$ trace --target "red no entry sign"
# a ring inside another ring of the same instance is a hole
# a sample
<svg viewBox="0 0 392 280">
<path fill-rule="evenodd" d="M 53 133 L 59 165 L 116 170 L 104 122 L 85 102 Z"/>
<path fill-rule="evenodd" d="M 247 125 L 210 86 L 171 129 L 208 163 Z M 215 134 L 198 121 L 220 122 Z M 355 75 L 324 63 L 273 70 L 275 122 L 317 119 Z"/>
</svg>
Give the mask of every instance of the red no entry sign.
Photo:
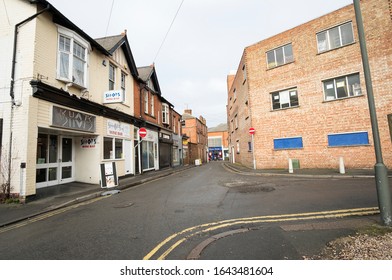
<svg viewBox="0 0 392 280">
<path fill-rule="evenodd" d="M 147 132 L 145 128 L 140 128 L 138 134 L 139 132 L 139 136 L 142 138 L 144 138 L 147 134 Z"/>
<path fill-rule="evenodd" d="M 249 130 L 249 132 L 251 135 L 255 134 L 255 130 L 252 126 Z"/>
</svg>

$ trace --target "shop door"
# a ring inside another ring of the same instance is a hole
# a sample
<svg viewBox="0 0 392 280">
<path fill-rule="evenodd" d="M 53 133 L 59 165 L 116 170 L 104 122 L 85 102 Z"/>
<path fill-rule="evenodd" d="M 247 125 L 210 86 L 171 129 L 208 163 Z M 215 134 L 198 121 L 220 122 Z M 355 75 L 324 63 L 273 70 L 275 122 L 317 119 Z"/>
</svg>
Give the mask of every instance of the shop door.
<svg viewBox="0 0 392 280">
<path fill-rule="evenodd" d="M 133 159 L 132 155 L 133 149 L 132 145 L 133 141 L 125 140 L 124 141 L 124 146 L 125 164 L 125 173 L 126 175 L 134 173 L 133 172 L 132 163 L 133 165 Z"/>
<path fill-rule="evenodd" d="M 59 165 L 60 177 L 59 175 L 60 182 L 58 183 L 66 183 L 74 181 L 74 172 L 75 174 L 74 165 L 74 155 L 73 142 L 73 138 L 65 137 L 61 137 L 61 145 L 59 159 Z"/>
</svg>

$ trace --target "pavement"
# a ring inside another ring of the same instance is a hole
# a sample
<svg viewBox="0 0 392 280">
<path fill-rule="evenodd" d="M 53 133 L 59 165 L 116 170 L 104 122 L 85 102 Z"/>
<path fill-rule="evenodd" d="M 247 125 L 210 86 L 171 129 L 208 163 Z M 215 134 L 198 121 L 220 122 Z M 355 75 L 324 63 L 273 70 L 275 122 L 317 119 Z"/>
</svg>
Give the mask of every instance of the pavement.
<svg viewBox="0 0 392 280">
<path fill-rule="evenodd" d="M 374 215 L 325 221 L 317 221 L 313 224 L 305 223 L 295 226 L 291 224 L 271 227 L 266 225 L 238 232 L 230 232 L 224 233 L 218 238 L 213 237 L 208 244 L 207 240 L 208 249 L 202 245 L 196 246 L 196 253 L 187 257 L 193 259 L 213 259 L 216 250 L 226 251 L 230 249 L 225 255 L 229 259 L 243 259 L 245 254 L 250 258 L 261 259 L 262 255 L 268 248 L 261 247 L 257 250 L 249 244 L 261 243 L 263 237 L 259 233 L 265 230 L 271 236 L 283 235 L 291 240 L 286 246 L 304 247 L 302 251 L 315 252 L 324 246 L 326 242 L 338 237 L 352 233 L 357 229 L 362 227 L 377 224 L 380 215 Z M 30 198 L 23 204 L 0 204 L 0 229 L 17 223 L 67 206 L 96 198 L 107 194 L 108 189 L 103 189 L 98 185 L 75 182 L 56 186 L 39 189 L 34 197 Z M 237 164 L 222 162 L 223 166 L 230 171 L 244 175 L 261 176 L 288 176 L 322 178 L 365 178 L 374 177 L 374 171 L 369 169 L 346 170 L 346 174 L 340 174 L 339 170 L 325 169 L 296 169 L 291 173 L 284 169 L 262 170 L 256 170 Z M 109 191 L 119 191 L 183 171 L 195 166 L 191 165 L 149 172 L 139 175 L 119 179 L 119 186 Z M 270 259 L 284 259 L 287 252 L 282 244 L 282 252 L 275 252 L 277 255 L 268 255 Z M 286 257 L 290 259 L 297 259 L 302 257 L 296 254 L 297 250 L 290 248 L 291 254 Z M 392 173 L 390 169 L 387 174 L 392 178 Z M 318 244 L 309 244 L 310 240 Z M 240 244 L 237 249 L 233 244 Z M 280 240 L 269 240 L 272 242 Z"/>
<path fill-rule="evenodd" d="M 119 184 L 116 188 L 104 189 L 97 184 L 90 184 L 75 182 L 64 184 L 38 189 L 36 195 L 27 198 L 26 203 L 22 204 L 10 203 L 12 204 L 0 204 L 0 228 L 14 224 L 24 220 L 28 219 L 62 208 L 96 198 L 105 195 L 109 195 L 111 191 L 119 191 L 139 185 L 148 182 L 183 171 L 190 168 L 194 167 L 193 165 L 183 166 L 171 168 L 166 168 L 161 170 L 146 172 L 139 175 L 119 178 Z"/>
</svg>

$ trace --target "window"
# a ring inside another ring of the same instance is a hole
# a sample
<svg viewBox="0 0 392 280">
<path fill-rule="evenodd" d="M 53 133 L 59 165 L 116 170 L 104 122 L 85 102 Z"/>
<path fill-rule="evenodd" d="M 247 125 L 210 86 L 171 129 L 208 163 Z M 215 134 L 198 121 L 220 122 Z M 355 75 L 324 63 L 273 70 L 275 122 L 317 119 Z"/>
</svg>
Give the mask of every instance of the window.
<svg viewBox="0 0 392 280">
<path fill-rule="evenodd" d="M 162 123 L 167 124 L 169 124 L 169 106 L 166 104 L 162 104 Z"/>
<path fill-rule="evenodd" d="M 154 116 L 155 116 L 154 109 L 154 96 L 152 93 L 151 98 L 151 115 Z"/>
<path fill-rule="evenodd" d="M 248 142 L 248 151 L 251 152 L 252 152 L 252 142 Z"/>
<path fill-rule="evenodd" d="M 325 101 L 335 100 L 338 99 L 361 95 L 362 94 L 360 85 L 360 81 L 359 74 L 354 74 L 346 76 L 327 80 L 323 82 L 324 91 L 324 95 Z"/>
<path fill-rule="evenodd" d="M 267 52 L 267 64 L 269 69 L 272 68 L 289 63 L 294 61 L 292 46 L 292 44 L 291 43 L 286 45 L 272 50 Z"/>
<path fill-rule="evenodd" d="M 58 41 L 58 53 L 57 78 L 66 82 L 71 82 L 82 87 L 86 87 L 87 59 L 89 44 L 85 41 L 74 32 L 64 28 L 60 27 L 58 29 L 59 34 Z"/>
<path fill-rule="evenodd" d="M 114 90 L 115 88 L 115 66 L 111 64 L 109 64 L 109 90 Z"/>
<path fill-rule="evenodd" d="M 245 83 L 247 78 L 247 74 L 246 67 L 244 64 L 242 68 L 243 74 L 243 83 Z"/>
<path fill-rule="evenodd" d="M 235 129 L 238 129 L 238 118 L 236 114 L 234 118 Z"/>
<path fill-rule="evenodd" d="M 222 147 L 222 137 L 208 137 L 208 147 Z"/>
<path fill-rule="evenodd" d="M 354 42 L 354 37 L 353 33 L 352 22 L 349 22 L 321 32 L 317 34 L 317 38 L 318 52 L 320 53 L 337 48 L 350 44 Z"/>
<path fill-rule="evenodd" d="M 121 89 L 123 96 L 124 100 L 125 99 L 126 93 L 126 74 L 123 72 L 121 72 Z"/>
<path fill-rule="evenodd" d="M 238 139 L 236 142 L 237 154 L 241 153 L 240 152 L 240 144 Z"/>
<path fill-rule="evenodd" d="M 149 95 L 148 91 L 144 91 L 144 111 L 147 115 L 148 113 L 149 106 L 148 103 L 149 99 Z"/>
<path fill-rule="evenodd" d="M 123 157 L 123 140 L 121 139 L 106 137 L 104 137 L 104 159 L 122 159 Z"/>
<path fill-rule="evenodd" d="M 272 98 L 273 111 L 274 110 L 300 106 L 299 105 L 297 89 L 295 88 L 293 89 L 276 92 L 271 94 Z"/>
</svg>

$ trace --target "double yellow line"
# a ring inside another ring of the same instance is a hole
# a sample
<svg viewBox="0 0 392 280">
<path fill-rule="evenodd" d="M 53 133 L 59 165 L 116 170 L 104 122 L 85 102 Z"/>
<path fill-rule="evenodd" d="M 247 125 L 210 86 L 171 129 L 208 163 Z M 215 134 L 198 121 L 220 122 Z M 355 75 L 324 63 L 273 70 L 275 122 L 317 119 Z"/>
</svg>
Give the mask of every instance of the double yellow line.
<svg viewBox="0 0 392 280">
<path fill-rule="evenodd" d="M 36 217 L 29 218 L 23 221 L 10 225 L 3 228 L 0 228 L 0 234 L 1 234 L 8 231 L 19 228 L 38 221 L 57 215 L 67 211 L 71 209 L 74 209 L 81 206 L 90 204 L 105 198 L 110 197 L 108 196 L 102 196 L 87 201 L 67 206 L 54 210 L 50 211 L 46 213 L 35 216 Z"/>
<path fill-rule="evenodd" d="M 292 214 L 261 216 L 244 218 L 232 219 L 209 223 L 204 224 L 188 228 L 183 230 L 168 237 L 160 243 L 143 258 L 145 260 L 151 260 L 155 255 L 157 260 L 164 260 L 170 253 L 184 242 L 193 236 L 212 231 L 229 227 L 241 225 L 281 222 L 292 221 L 300 221 L 317 219 L 340 218 L 352 216 L 361 216 L 378 214 L 380 210 L 376 207 L 369 208 L 364 208 L 348 209 L 328 211 Z M 160 256 L 157 252 L 161 251 Z M 167 249 L 163 252 L 165 246 Z"/>
</svg>

